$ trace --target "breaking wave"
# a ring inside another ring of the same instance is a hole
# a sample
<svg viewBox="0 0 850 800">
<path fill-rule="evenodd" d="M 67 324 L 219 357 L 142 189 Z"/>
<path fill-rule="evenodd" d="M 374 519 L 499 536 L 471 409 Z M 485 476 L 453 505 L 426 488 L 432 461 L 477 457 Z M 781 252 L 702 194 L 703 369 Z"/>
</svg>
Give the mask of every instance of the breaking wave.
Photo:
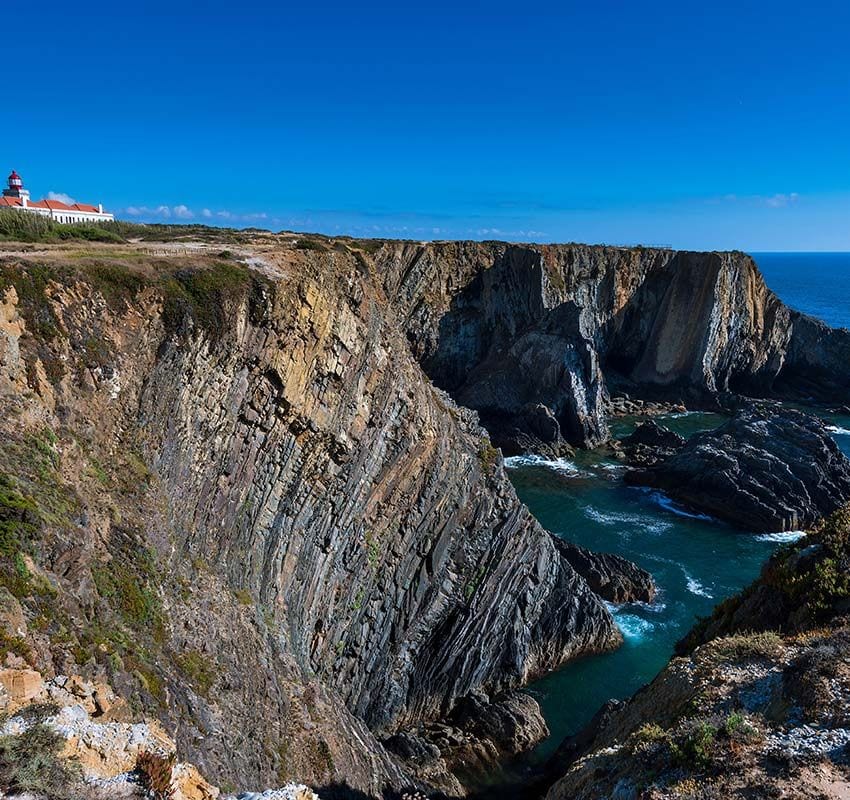
<svg viewBox="0 0 850 800">
<path fill-rule="evenodd" d="M 652 533 L 660 533 L 673 528 L 672 523 L 635 514 L 611 511 L 602 511 L 592 506 L 585 506 L 582 511 L 587 517 L 603 525 L 610 526 L 618 526 L 627 525 L 639 528 Z"/>
<path fill-rule="evenodd" d="M 573 462 L 567 459 L 548 459 L 542 456 L 532 455 L 511 456 L 504 459 L 504 464 L 507 469 L 513 469 L 525 467 L 544 467 L 560 473 L 573 477 L 584 476 L 588 474 L 583 471 Z"/>
<path fill-rule="evenodd" d="M 688 591 L 695 595 L 713 599 L 713 595 L 707 591 L 705 586 L 704 586 L 696 579 L 691 576 L 685 571 L 686 585 Z"/>
<path fill-rule="evenodd" d="M 778 532 L 759 534 L 755 536 L 756 540 L 761 541 L 769 542 L 786 543 L 795 542 L 806 536 L 805 531 L 786 531 L 784 532 Z"/>
<path fill-rule="evenodd" d="M 625 638 L 634 641 L 639 641 L 645 639 L 650 633 L 655 626 L 654 623 L 634 614 L 619 612 L 615 611 L 613 614 L 615 621 Z"/>
<path fill-rule="evenodd" d="M 689 511 L 684 508 L 662 492 L 658 491 L 651 491 L 649 494 L 650 499 L 658 505 L 670 512 L 679 516 L 699 520 L 717 522 L 715 518 L 709 515 Z"/>
</svg>

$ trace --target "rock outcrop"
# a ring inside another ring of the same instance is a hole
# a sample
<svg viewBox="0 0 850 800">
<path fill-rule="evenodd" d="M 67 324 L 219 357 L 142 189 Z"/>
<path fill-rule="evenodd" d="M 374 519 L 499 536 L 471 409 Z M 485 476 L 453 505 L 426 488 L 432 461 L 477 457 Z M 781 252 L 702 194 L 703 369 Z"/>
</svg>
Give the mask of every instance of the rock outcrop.
<svg viewBox="0 0 850 800">
<path fill-rule="evenodd" d="M 651 466 L 675 454 L 685 443 L 685 438 L 660 425 L 652 419 L 639 424 L 633 433 L 621 440 L 623 452 L 631 464 L 643 466 Z"/>
<path fill-rule="evenodd" d="M 778 531 L 799 530 L 813 524 L 850 499 L 850 462 L 841 452 L 821 420 L 798 411 L 765 406 L 741 411 L 732 420 L 715 430 L 698 434 L 650 467 L 627 472 L 624 479 L 630 483 L 658 488 L 691 507 L 752 531 Z"/>
<path fill-rule="evenodd" d="M 492 784 L 506 763 L 518 754 L 527 752 L 548 736 L 549 730 L 537 703 L 528 693 L 514 692 L 492 697 L 482 692 L 473 692 L 461 701 L 446 720 L 422 726 L 415 730 L 396 735 L 386 742 L 387 747 L 401 759 L 406 769 L 425 783 L 442 791 L 450 797 L 466 794 L 457 778 L 471 786 Z"/>
<path fill-rule="evenodd" d="M 617 604 L 631 602 L 652 602 L 657 590 L 654 580 L 650 574 L 633 563 L 617 555 L 593 552 L 560 539 L 557 543 L 560 553 L 585 580 L 596 594 L 608 601 Z"/>
<path fill-rule="evenodd" d="M 844 335 L 795 316 L 767 291 L 752 261 L 739 254 L 692 254 L 653 249 L 515 246 L 496 243 L 380 244 L 228 232 L 226 240 L 149 252 L 144 245 L 97 246 L 71 254 L 60 246 L 0 259 L 0 471 L 2 657 L 7 667 L 108 683 L 138 713 L 159 718 L 180 752 L 216 784 L 283 785 L 291 779 L 381 797 L 417 782 L 380 740 L 449 723 L 474 698 L 510 698 L 517 687 L 575 657 L 614 648 L 622 639 L 600 596 L 623 598 L 652 592 L 646 575 L 620 560 L 562 548 L 517 500 L 492 440 L 511 449 L 557 453 L 606 441 L 606 370 L 641 394 L 709 398 L 725 391 L 811 393 L 804 374 L 823 375 L 822 398 L 845 404 Z M 537 725 L 533 699 L 521 696 L 493 728 L 517 733 L 489 741 L 480 728 L 463 734 L 479 756 L 532 742 Z"/>
<path fill-rule="evenodd" d="M 850 515 L 846 509 L 835 514 L 795 546 L 779 552 L 764 568 L 762 576 L 740 595 L 721 604 L 680 646 L 679 654 L 656 679 L 626 703 L 609 705 L 586 731 L 564 745 L 548 767 L 561 773 L 546 795 L 547 800 L 596 800 L 601 797 L 670 799 L 690 796 L 716 800 L 735 796 L 844 799 L 850 791 L 846 760 L 850 749 L 850 669 L 847 658 L 850 647 L 850 562 Z"/>
<path fill-rule="evenodd" d="M 399 307 L 412 349 L 434 381 L 480 413 L 495 439 L 548 453 L 558 450 L 562 442 L 591 447 L 608 438 L 604 415 L 608 382 L 613 378 L 633 396 L 711 405 L 723 393 L 810 399 L 846 404 L 850 395 L 850 372 L 845 368 L 850 350 L 850 331 L 834 330 L 785 306 L 767 287 L 753 260 L 742 253 L 692 253 L 659 249 L 459 242 L 426 244 L 388 243 L 374 254 L 389 294 Z M 528 430 L 527 409 L 543 404 L 559 426 L 547 425 L 544 438 Z"/>
</svg>

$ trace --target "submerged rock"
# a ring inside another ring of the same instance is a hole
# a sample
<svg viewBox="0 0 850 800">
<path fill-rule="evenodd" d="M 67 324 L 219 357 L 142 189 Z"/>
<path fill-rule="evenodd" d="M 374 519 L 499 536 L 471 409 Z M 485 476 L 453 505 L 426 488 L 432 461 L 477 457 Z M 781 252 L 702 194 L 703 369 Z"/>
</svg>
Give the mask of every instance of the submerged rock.
<svg viewBox="0 0 850 800">
<path fill-rule="evenodd" d="M 840 451 L 821 420 L 795 410 L 762 407 L 744 410 L 720 428 L 696 435 L 674 453 L 651 467 L 626 472 L 626 482 L 661 489 L 680 502 L 745 529 L 761 532 L 799 530 L 829 514 L 850 498 L 850 462 Z"/>
</svg>

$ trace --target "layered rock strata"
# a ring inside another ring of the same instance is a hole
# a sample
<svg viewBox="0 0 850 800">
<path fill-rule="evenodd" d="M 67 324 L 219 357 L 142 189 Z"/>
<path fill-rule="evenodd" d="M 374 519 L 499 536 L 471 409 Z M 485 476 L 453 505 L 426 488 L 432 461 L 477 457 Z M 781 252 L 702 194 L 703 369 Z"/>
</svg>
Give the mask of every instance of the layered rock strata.
<svg viewBox="0 0 850 800">
<path fill-rule="evenodd" d="M 254 272 L 232 261 L 230 255 L 178 255 L 153 264 L 119 248 L 80 261 L 8 259 L 2 266 L 2 436 L 2 520 L 15 534 L 5 546 L 21 549 L 3 578 L 21 622 L 7 656 L 52 674 L 73 666 L 92 679 L 109 678 L 115 689 L 166 722 L 181 752 L 218 782 L 279 784 L 291 774 L 319 786 L 343 783 L 372 797 L 410 784 L 410 778 L 374 737 L 446 717 L 470 691 L 505 692 L 579 655 L 614 648 L 621 638 L 605 606 L 517 499 L 495 451 L 473 416 L 432 385 L 410 353 L 394 308 L 361 255 L 345 250 L 319 253 L 271 246 Z M 261 732 L 233 741 L 232 730 Z"/>
</svg>

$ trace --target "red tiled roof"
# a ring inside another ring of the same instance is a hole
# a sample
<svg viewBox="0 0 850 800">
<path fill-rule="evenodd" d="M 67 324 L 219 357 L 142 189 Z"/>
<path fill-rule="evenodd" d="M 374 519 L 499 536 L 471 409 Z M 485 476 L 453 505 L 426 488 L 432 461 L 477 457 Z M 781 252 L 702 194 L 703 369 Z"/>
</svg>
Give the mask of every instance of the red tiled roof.
<svg viewBox="0 0 850 800">
<path fill-rule="evenodd" d="M 43 200 L 28 203 L 29 207 L 41 208 L 56 211 L 76 211 L 92 213 L 98 213 L 98 208 L 92 205 L 79 203 L 71 205 L 66 204 L 59 201 L 43 199 Z M 21 198 L 13 197 L 0 196 L 0 206 L 22 207 L 22 203 Z"/>
</svg>

